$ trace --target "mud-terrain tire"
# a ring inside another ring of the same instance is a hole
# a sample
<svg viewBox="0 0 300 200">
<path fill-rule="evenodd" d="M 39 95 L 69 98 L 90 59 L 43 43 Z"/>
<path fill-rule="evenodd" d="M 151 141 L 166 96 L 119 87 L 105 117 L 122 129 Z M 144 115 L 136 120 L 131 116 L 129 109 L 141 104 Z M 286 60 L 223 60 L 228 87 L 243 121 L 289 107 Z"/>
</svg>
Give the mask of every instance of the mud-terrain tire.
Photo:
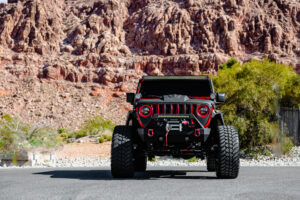
<svg viewBox="0 0 300 200">
<path fill-rule="evenodd" d="M 147 167 L 147 156 L 145 151 L 143 150 L 142 149 L 139 153 L 138 151 L 134 157 L 134 167 L 135 171 L 140 172 L 145 172 Z"/>
<path fill-rule="evenodd" d="M 216 159 L 214 154 L 212 153 L 208 153 L 206 160 L 207 164 L 207 171 L 212 172 L 216 171 Z"/>
<path fill-rule="evenodd" d="M 134 173 L 133 153 L 132 136 L 132 130 L 131 126 L 116 126 L 114 129 L 113 134 L 111 150 L 111 172 L 113 177 L 116 178 L 129 178 L 133 177 Z"/>
<path fill-rule="evenodd" d="M 239 171 L 240 162 L 239 159 L 239 142 L 238 133 L 235 127 L 233 126 L 218 126 L 217 129 L 218 144 L 218 148 L 216 160 L 216 174 L 218 178 L 231 179 L 237 178 Z"/>
</svg>

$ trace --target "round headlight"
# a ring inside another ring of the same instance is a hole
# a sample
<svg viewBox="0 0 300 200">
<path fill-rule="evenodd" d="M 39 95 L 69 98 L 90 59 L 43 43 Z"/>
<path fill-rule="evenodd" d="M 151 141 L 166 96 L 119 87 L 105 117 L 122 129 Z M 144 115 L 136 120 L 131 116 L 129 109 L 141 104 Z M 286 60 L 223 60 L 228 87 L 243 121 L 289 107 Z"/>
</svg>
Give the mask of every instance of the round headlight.
<svg viewBox="0 0 300 200">
<path fill-rule="evenodd" d="M 139 110 L 139 114 L 143 117 L 149 117 L 151 114 L 151 107 L 148 105 L 144 105 L 142 106 L 141 106 Z"/>
<path fill-rule="evenodd" d="M 208 106 L 204 105 L 199 105 L 197 108 L 197 114 L 201 117 L 205 117 L 209 114 L 209 110 Z"/>
</svg>

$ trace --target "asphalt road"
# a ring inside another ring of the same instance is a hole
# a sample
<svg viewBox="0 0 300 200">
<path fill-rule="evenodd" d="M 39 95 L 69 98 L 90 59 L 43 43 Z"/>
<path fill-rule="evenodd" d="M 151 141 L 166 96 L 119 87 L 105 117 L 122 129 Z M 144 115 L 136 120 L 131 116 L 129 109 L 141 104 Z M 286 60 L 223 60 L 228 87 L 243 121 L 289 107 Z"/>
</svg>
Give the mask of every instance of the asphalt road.
<svg viewBox="0 0 300 200">
<path fill-rule="evenodd" d="M 279 200 L 288 199 L 300 199 L 300 167 L 242 167 L 238 178 L 233 180 L 223 180 L 214 178 L 216 173 L 206 172 L 205 168 L 187 167 L 157 167 L 149 169 L 146 173 L 139 173 L 132 179 L 112 179 L 109 168 L 66 168 L 22 169 L 0 169 L 0 199 L 6 200 L 19 199 L 110 199 L 140 199 L 204 199 L 241 199 L 245 200 L 250 199 L 256 200 L 265 199 Z"/>
</svg>

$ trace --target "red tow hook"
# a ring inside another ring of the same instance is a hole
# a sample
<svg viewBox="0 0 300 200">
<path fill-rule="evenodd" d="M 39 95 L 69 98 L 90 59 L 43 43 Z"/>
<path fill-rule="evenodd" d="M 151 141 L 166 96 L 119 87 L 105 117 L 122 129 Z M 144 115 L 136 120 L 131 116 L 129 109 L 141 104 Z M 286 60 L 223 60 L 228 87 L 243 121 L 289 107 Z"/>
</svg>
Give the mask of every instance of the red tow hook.
<svg viewBox="0 0 300 200">
<path fill-rule="evenodd" d="M 200 137 L 201 136 L 200 131 L 200 129 L 195 129 L 194 134 L 195 137 Z"/>
<path fill-rule="evenodd" d="M 166 135 L 166 142 L 165 146 L 168 146 L 168 141 L 167 140 L 169 132 L 169 130 L 167 130 Z"/>
<path fill-rule="evenodd" d="M 182 121 L 183 126 L 184 125 L 188 125 L 190 123 L 187 121 Z"/>
<path fill-rule="evenodd" d="M 148 129 L 148 137 L 153 137 L 154 136 L 154 132 L 153 129 Z"/>
</svg>

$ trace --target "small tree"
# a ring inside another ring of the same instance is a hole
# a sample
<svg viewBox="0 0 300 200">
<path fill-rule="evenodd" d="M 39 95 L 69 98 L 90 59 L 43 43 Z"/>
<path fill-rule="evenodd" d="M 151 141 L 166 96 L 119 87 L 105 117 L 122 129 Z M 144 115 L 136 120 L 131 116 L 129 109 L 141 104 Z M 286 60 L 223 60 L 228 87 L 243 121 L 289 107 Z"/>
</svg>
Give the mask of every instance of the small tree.
<svg viewBox="0 0 300 200">
<path fill-rule="evenodd" d="M 78 138 L 87 136 L 92 135 L 96 135 L 101 133 L 106 130 L 108 130 L 112 132 L 115 126 L 112 121 L 108 120 L 105 120 L 102 115 L 97 115 L 84 121 L 79 130 L 74 132 L 69 136 L 72 137 Z"/>
<path fill-rule="evenodd" d="M 262 150 L 265 145 L 278 142 L 279 128 L 276 117 L 280 104 L 289 107 L 300 105 L 300 77 L 293 71 L 292 67 L 268 61 L 268 60 L 261 61 L 253 60 L 243 65 L 235 60 L 231 59 L 229 63 L 224 64 L 217 74 L 213 79 L 217 92 L 225 92 L 227 96 L 227 100 L 225 104 L 220 105 L 220 108 L 224 113 L 226 123 L 235 125 L 238 128 L 240 136 L 241 149 L 251 150 L 256 149 Z"/>
<path fill-rule="evenodd" d="M 28 124 L 21 122 L 18 118 L 12 117 L 9 115 L 4 115 L 0 117 L 0 154 L 10 155 L 16 157 L 19 152 L 26 151 L 39 147 L 51 148 L 60 145 L 62 141 L 56 131 L 55 131 L 49 127 L 43 126 L 31 126 Z"/>
</svg>

